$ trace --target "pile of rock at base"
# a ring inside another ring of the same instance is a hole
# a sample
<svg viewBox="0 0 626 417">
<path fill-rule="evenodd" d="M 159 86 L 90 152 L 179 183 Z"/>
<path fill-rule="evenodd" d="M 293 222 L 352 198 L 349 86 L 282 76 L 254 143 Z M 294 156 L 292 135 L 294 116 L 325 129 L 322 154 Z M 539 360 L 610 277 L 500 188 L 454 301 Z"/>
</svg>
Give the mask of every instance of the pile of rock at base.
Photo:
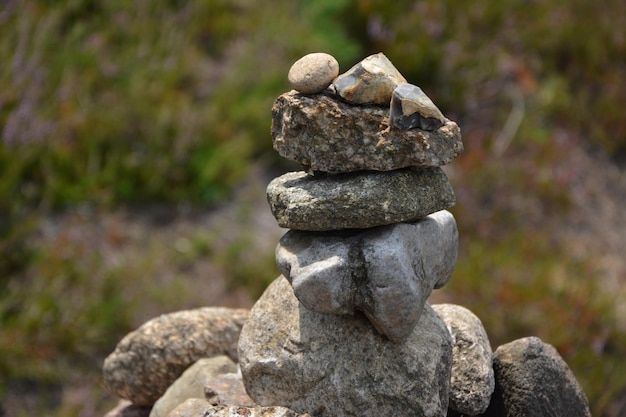
<svg viewBox="0 0 626 417">
<path fill-rule="evenodd" d="M 152 320 L 124 338 L 104 363 L 104 379 L 109 390 L 126 400 L 108 416 L 294 416 L 324 417 L 339 416 L 590 416 L 587 400 L 575 377 L 553 347 L 536 338 L 521 339 L 498 348 L 494 354 L 480 319 L 462 306 L 445 304 L 431 306 L 427 301 L 432 291 L 448 283 L 457 259 L 458 234 L 454 217 L 447 210 L 455 204 L 454 192 L 441 166 L 450 162 L 463 151 L 460 131 L 417 86 L 411 85 L 383 54 L 369 56 L 342 75 L 334 57 L 320 53 L 305 56 L 290 69 L 288 79 L 294 90 L 279 96 L 272 109 L 272 134 L 274 147 L 282 156 L 304 165 L 303 171 L 287 173 L 273 180 L 267 187 L 268 203 L 279 225 L 289 229 L 276 248 L 276 261 L 281 274 L 267 289 L 251 310 L 208 308 L 169 314 Z"/>
</svg>

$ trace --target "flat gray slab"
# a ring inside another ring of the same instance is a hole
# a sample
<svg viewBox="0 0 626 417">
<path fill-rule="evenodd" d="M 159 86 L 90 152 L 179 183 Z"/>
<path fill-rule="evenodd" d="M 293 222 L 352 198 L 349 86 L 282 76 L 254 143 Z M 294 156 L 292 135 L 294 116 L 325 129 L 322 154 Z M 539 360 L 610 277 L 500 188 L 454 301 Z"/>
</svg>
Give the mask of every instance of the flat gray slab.
<svg viewBox="0 0 626 417">
<path fill-rule="evenodd" d="M 406 169 L 387 172 L 372 171 L 348 174 L 326 175 L 309 175 L 302 171 L 287 173 L 271 181 L 267 188 L 267 196 L 272 213 L 281 227 L 297 230 L 324 231 L 357 228 L 367 228 L 401 222 L 417 220 L 437 211 L 451 208 L 455 203 L 455 196 L 447 177 L 440 167 L 425 169 Z"/>
</svg>

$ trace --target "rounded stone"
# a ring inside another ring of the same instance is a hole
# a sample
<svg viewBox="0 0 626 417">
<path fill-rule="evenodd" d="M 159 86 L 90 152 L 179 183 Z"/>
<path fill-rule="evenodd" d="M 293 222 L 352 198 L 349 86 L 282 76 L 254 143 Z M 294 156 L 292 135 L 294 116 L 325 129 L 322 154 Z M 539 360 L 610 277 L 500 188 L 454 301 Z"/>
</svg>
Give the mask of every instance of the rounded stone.
<svg viewBox="0 0 626 417">
<path fill-rule="evenodd" d="M 237 362 L 237 343 L 242 325 L 248 316 L 248 310 L 219 307 L 205 307 L 197 309 L 181 311 L 162 315 L 146 322 L 136 330 L 128 334 L 119 342 L 114 351 L 104 360 L 103 371 L 104 381 L 109 391 L 119 397 L 127 399 L 138 405 L 151 406 L 186 369 L 201 358 L 224 355 Z"/>
<path fill-rule="evenodd" d="M 337 61 L 333 56 L 326 53 L 312 53 L 306 55 L 295 62 L 290 69 L 288 73 L 288 80 L 291 87 L 301 93 L 306 94 L 315 94 L 320 92 L 327 88 L 338 75 L 339 71 L 339 65 Z"/>
</svg>

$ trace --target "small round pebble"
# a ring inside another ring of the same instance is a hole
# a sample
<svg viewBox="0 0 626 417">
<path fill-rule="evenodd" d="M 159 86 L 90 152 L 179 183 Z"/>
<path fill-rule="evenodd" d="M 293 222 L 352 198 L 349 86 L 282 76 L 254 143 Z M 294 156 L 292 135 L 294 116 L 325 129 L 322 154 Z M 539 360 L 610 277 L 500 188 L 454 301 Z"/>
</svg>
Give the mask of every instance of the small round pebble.
<svg viewBox="0 0 626 417">
<path fill-rule="evenodd" d="M 339 65 L 336 59 L 332 56 L 326 53 L 312 53 L 306 55 L 295 62 L 290 69 L 288 75 L 288 80 L 291 87 L 301 93 L 306 94 L 316 94 L 326 89 L 339 74 Z"/>
</svg>

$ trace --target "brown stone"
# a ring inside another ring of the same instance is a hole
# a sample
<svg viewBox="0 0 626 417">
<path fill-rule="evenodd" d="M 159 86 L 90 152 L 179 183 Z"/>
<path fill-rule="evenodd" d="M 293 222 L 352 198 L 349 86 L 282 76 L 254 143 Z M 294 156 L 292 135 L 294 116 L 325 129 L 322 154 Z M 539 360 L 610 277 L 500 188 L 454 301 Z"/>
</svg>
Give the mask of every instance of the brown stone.
<svg viewBox="0 0 626 417">
<path fill-rule="evenodd" d="M 389 171 L 407 167 L 429 167 L 445 165 L 461 154 L 463 150 L 460 130 L 457 124 L 447 119 L 444 125 L 432 132 L 419 129 L 403 130 L 389 127 L 389 108 L 382 108 L 375 106 L 353 106 L 327 93 L 309 96 L 292 91 L 279 96 L 272 109 L 272 128 L 273 146 L 281 156 L 299 163 L 312 170 L 330 173 L 341 173 L 366 170 Z"/>
</svg>

